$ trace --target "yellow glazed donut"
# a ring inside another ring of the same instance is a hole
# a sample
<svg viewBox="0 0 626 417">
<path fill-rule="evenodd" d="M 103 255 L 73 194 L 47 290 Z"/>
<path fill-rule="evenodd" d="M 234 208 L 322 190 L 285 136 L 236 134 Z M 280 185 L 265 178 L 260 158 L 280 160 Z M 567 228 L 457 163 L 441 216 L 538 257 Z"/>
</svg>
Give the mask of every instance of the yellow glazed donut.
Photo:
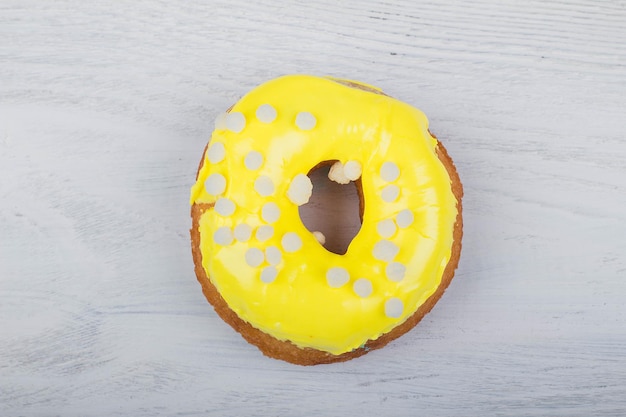
<svg viewBox="0 0 626 417">
<path fill-rule="evenodd" d="M 429 131 L 427 119 L 421 111 L 388 96 L 374 87 L 352 81 L 304 75 L 291 75 L 272 80 L 252 90 L 224 114 L 217 118 L 214 132 L 204 154 L 191 194 L 192 216 L 192 246 L 197 275 L 206 296 L 221 317 L 268 356 L 306 365 L 346 360 L 382 346 L 409 330 L 432 308 L 450 282 L 459 259 L 462 229 L 461 208 L 462 188 L 453 164 L 442 145 Z M 362 226 L 343 256 L 326 250 L 303 224 L 298 208 L 309 201 L 313 187 L 308 175 L 315 167 L 332 163 L 331 176 L 337 182 L 356 181 L 362 204 Z"/>
</svg>

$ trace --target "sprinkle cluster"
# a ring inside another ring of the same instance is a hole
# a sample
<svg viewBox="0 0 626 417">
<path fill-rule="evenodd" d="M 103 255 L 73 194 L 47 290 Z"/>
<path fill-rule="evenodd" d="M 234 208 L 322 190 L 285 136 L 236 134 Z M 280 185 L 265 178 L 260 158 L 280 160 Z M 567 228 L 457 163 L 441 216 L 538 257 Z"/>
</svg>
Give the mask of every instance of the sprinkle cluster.
<svg viewBox="0 0 626 417">
<path fill-rule="evenodd" d="M 238 223 L 233 228 L 226 226 L 219 227 L 213 234 L 213 241 L 219 246 L 228 246 L 236 242 L 247 242 L 254 238 L 257 246 L 252 246 L 246 249 L 243 261 L 250 267 L 258 270 L 259 281 L 268 284 L 274 282 L 279 274 L 284 255 L 299 252 L 303 247 L 303 239 L 294 231 L 287 231 L 280 236 L 280 247 L 265 243 L 276 234 L 275 226 L 281 216 L 280 207 L 272 200 L 283 198 L 298 206 L 306 204 L 312 195 L 312 182 L 305 173 L 300 173 L 291 178 L 284 195 L 278 195 L 278 187 L 264 169 L 265 159 L 262 150 L 251 150 L 243 158 L 243 164 L 247 170 L 259 172 L 251 185 L 258 197 L 265 200 L 258 214 L 260 225 L 254 228 L 245 222 Z M 374 259 L 385 264 L 385 275 L 390 282 L 399 283 L 405 278 L 406 266 L 395 260 L 401 250 L 393 240 L 399 230 L 409 227 L 414 221 L 413 212 L 408 208 L 396 213 L 394 217 L 380 220 L 376 225 L 376 230 L 381 239 L 373 244 L 371 253 Z M 374 294 L 375 289 L 371 280 L 363 277 L 352 278 L 348 270 L 340 266 L 333 266 L 326 271 L 326 282 L 331 289 L 338 289 L 350 283 L 353 293 L 360 298 L 366 298 Z M 232 217 L 238 209 L 236 202 L 227 196 L 228 181 L 221 173 L 213 173 L 206 178 L 204 186 L 207 193 L 216 198 L 214 209 L 219 216 Z M 399 167 L 392 161 L 386 161 L 381 166 L 378 174 L 384 185 L 379 194 L 383 204 L 397 202 L 401 191 L 396 183 L 401 173 Z M 329 179 L 344 184 L 357 180 L 362 176 L 363 167 L 358 160 L 350 160 L 345 163 L 337 162 L 330 168 Z M 216 128 L 238 133 L 243 132 L 249 122 L 241 112 L 231 112 L 219 116 L 215 123 Z M 206 152 L 206 161 L 215 165 L 222 163 L 227 157 L 224 143 L 216 141 L 211 143 Z M 303 111 L 298 113 L 293 121 L 294 128 L 303 131 L 315 129 L 318 120 L 311 112 Z M 278 118 L 278 111 L 270 104 L 261 104 L 253 115 L 259 123 L 270 124 Z M 383 302 L 384 314 L 390 318 L 400 318 L 404 311 L 403 301 L 396 297 L 389 297 Z M 318 241 L 323 242 L 324 236 L 315 231 L 314 236 Z"/>
<path fill-rule="evenodd" d="M 379 221 L 376 226 L 377 233 L 382 238 L 373 245 L 372 252 L 374 259 L 385 263 L 385 275 L 390 281 L 398 283 L 404 279 L 406 271 L 406 265 L 394 260 L 400 251 L 398 245 L 391 240 L 396 234 L 399 228 L 404 229 L 408 227 L 413 223 L 414 217 L 413 212 L 409 209 L 404 209 L 396 214 L 394 218 L 388 218 Z M 393 203 L 399 198 L 400 189 L 396 182 L 400 176 L 400 169 L 393 161 L 386 161 L 381 166 L 379 172 L 380 179 L 386 184 L 381 191 L 382 203 Z M 362 172 L 362 167 L 358 161 L 349 161 L 344 164 L 338 161 L 332 165 L 329 174 L 329 179 L 341 184 L 346 184 L 359 178 Z M 333 288 L 339 288 L 351 281 L 350 273 L 343 267 L 331 267 L 327 272 L 326 276 L 328 285 Z M 373 294 L 374 290 L 372 282 L 366 278 L 357 278 L 352 283 L 352 289 L 359 297 L 366 298 Z M 402 301 L 394 296 L 385 301 L 384 309 L 387 316 L 391 318 L 397 318 L 401 316 L 404 309 Z"/>
<path fill-rule="evenodd" d="M 277 278 L 284 253 L 294 253 L 300 251 L 303 245 L 302 237 L 292 231 L 287 231 L 280 238 L 280 247 L 265 244 L 275 235 L 275 225 L 281 217 L 280 207 L 270 199 L 278 197 L 275 192 L 277 188 L 271 177 L 262 172 L 265 161 L 262 151 L 250 150 L 243 159 L 244 167 L 250 171 L 261 171 L 252 185 L 259 197 L 268 200 L 262 205 L 259 215 L 260 225 L 255 228 L 245 222 L 239 223 L 232 228 L 225 226 L 220 227 L 214 232 L 213 241 L 219 246 L 228 246 L 236 242 L 247 242 L 254 238 L 261 247 L 250 247 L 245 251 L 244 260 L 249 267 L 259 269 L 259 280 L 269 284 Z M 233 216 L 237 209 L 236 202 L 226 197 L 227 180 L 222 174 L 213 173 L 206 179 L 204 186 L 207 193 L 216 198 L 214 209 L 217 214 L 223 217 Z M 309 177 L 302 173 L 293 177 L 285 196 L 295 205 L 303 205 L 309 201 L 313 187 Z M 241 112 L 231 112 L 220 115 L 215 122 L 216 129 L 224 129 L 237 134 L 245 129 L 247 122 L 246 117 Z M 226 149 L 223 143 L 217 141 L 210 144 L 206 153 L 206 158 L 209 163 L 217 165 L 226 159 Z M 275 108 L 267 103 L 256 108 L 255 116 L 259 123 L 270 124 L 276 119 L 278 114 Z M 293 124 L 300 130 L 312 130 L 317 123 L 316 119 L 310 112 L 299 112 Z"/>
</svg>

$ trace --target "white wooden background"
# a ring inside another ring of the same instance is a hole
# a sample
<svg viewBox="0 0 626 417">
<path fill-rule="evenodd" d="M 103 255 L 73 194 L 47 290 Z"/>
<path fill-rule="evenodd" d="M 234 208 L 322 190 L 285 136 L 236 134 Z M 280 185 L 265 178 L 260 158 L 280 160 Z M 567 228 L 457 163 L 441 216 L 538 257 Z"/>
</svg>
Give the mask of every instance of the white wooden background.
<svg viewBox="0 0 626 417">
<path fill-rule="evenodd" d="M 203 2 L 123 1 L 118 2 L 1 0 L 0 9 L 0 416 L 625 416 L 626 407 L 626 1 L 522 1 L 335 1 L 216 0 Z M 326 74 L 365 81 L 423 109 L 455 161 L 465 185 L 465 244 L 456 278 L 433 312 L 413 331 L 383 349 L 346 363 L 304 368 L 264 357 L 219 319 L 203 297 L 193 272 L 189 241 L 188 193 L 214 117 L 256 84 L 286 73 Z"/>
</svg>

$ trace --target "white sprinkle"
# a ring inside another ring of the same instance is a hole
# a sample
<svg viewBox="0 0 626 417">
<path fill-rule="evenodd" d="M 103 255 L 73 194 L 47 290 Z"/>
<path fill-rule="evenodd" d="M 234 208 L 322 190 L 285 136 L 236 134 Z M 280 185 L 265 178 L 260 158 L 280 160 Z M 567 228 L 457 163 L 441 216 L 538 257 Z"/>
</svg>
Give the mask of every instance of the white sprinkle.
<svg viewBox="0 0 626 417">
<path fill-rule="evenodd" d="M 380 236 L 384 238 L 389 238 L 393 236 L 395 234 L 396 230 L 396 226 L 393 220 L 389 219 L 385 219 L 383 220 L 378 222 L 377 225 L 377 231 Z"/>
<path fill-rule="evenodd" d="M 404 277 L 406 272 L 406 268 L 404 264 L 397 262 L 392 262 L 387 265 L 385 270 L 387 278 L 395 282 L 401 282 Z"/>
<path fill-rule="evenodd" d="M 276 265 L 280 263 L 282 259 L 282 253 L 278 247 L 274 246 L 268 246 L 265 251 L 265 257 L 267 261 L 270 265 Z"/>
<path fill-rule="evenodd" d="M 327 270 L 326 277 L 328 285 L 333 288 L 338 288 L 346 284 L 349 280 L 350 276 L 348 272 L 345 268 L 341 267 L 334 267 Z"/>
<path fill-rule="evenodd" d="M 204 184 L 205 185 L 205 189 L 208 194 L 216 196 L 221 194 L 225 191 L 226 185 L 226 180 L 224 176 L 218 173 L 215 173 L 210 175 L 207 179 Z"/>
<path fill-rule="evenodd" d="M 260 276 L 261 281 L 268 284 L 274 281 L 278 273 L 276 267 L 272 266 L 268 266 L 263 269 Z"/>
<path fill-rule="evenodd" d="M 264 259 L 264 255 L 262 251 L 260 249 L 256 248 L 250 248 L 245 252 L 245 257 L 246 263 L 250 266 L 254 268 L 259 266 L 263 263 Z"/>
<path fill-rule="evenodd" d="M 226 129 L 226 123 L 227 113 L 220 113 L 216 118 L 214 122 L 214 128 L 217 130 L 222 130 Z"/>
<path fill-rule="evenodd" d="M 273 236 L 274 232 L 274 228 L 270 225 L 261 225 L 256 231 L 255 236 L 258 241 L 263 242 L 269 239 Z"/>
<path fill-rule="evenodd" d="M 265 197 L 273 194 L 275 189 L 274 184 L 271 178 L 265 175 L 261 175 L 255 180 L 254 187 L 258 194 Z"/>
<path fill-rule="evenodd" d="M 344 170 L 344 174 L 348 179 L 352 181 L 356 181 L 361 175 L 362 173 L 362 169 L 361 165 L 358 161 L 352 160 L 345 163 L 343 170 Z"/>
<path fill-rule="evenodd" d="M 400 171 L 397 165 L 393 162 L 388 161 L 383 164 L 380 171 L 380 175 L 382 179 L 388 182 L 393 182 L 399 177 Z"/>
<path fill-rule="evenodd" d="M 282 246 L 285 251 L 290 253 L 298 251 L 302 246 L 302 241 L 300 237 L 296 233 L 292 232 L 288 232 L 283 235 L 281 242 Z"/>
<path fill-rule="evenodd" d="M 227 198 L 219 198 L 216 202 L 214 208 L 216 212 L 222 216 L 226 217 L 230 216 L 234 213 L 235 209 L 235 203 L 231 200 Z"/>
<path fill-rule="evenodd" d="M 391 262 L 399 252 L 399 247 L 392 242 L 387 240 L 381 240 L 375 244 L 372 254 L 376 259 L 387 262 Z"/>
<path fill-rule="evenodd" d="M 222 161 L 225 157 L 225 148 L 223 143 L 219 142 L 215 142 L 208 147 L 207 154 L 207 158 L 211 163 L 216 164 Z"/>
<path fill-rule="evenodd" d="M 409 209 L 405 209 L 397 214 L 396 218 L 396 222 L 397 224 L 400 228 L 404 228 L 408 227 L 412 224 L 414 220 L 414 216 L 412 211 Z"/>
<path fill-rule="evenodd" d="M 234 238 L 241 242 L 245 242 L 249 240 L 251 236 L 252 228 L 248 224 L 242 223 L 237 225 L 234 229 Z"/>
<path fill-rule="evenodd" d="M 331 167 L 328 174 L 328 178 L 332 181 L 336 182 L 340 184 L 347 184 L 351 181 L 345 174 L 343 165 L 340 161 L 336 161 Z"/>
<path fill-rule="evenodd" d="M 262 211 L 261 215 L 262 219 L 268 223 L 273 223 L 277 221 L 280 217 L 280 209 L 276 204 L 272 202 L 268 202 L 262 207 Z"/>
<path fill-rule="evenodd" d="M 263 123 L 269 124 L 275 120 L 277 116 L 277 112 L 275 108 L 268 104 L 264 104 L 259 106 L 256 111 L 256 115 L 257 119 Z"/>
<path fill-rule="evenodd" d="M 310 130 L 314 128 L 316 124 L 316 118 L 311 113 L 307 112 L 299 112 L 296 117 L 295 123 L 298 128 L 302 130 Z"/>
<path fill-rule="evenodd" d="M 368 280 L 363 278 L 359 278 L 361 279 L 356 280 L 353 285 L 353 289 L 357 295 L 358 295 L 363 298 L 367 297 L 372 294 L 373 288 L 372 283 Z"/>
<path fill-rule="evenodd" d="M 326 239 L 323 233 L 319 231 L 312 232 L 312 233 L 318 242 L 322 245 L 324 245 L 326 241 Z"/>
<path fill-rule="evenodd" d="M 245 128 L 246 122 L 245 116 L 239 112 L 233 112 L 227 113 L 226 120 L 226 128 L 231 131 L 235 133 L 239 133 Z"/>
<path fill-rule="evenodd" d="M 399 299 L 395 297 L 390 297 L 385 303 L 385 315 L 390 318 L 398 318 L 402 315 L 403 309 L 403 302 Z"/>
<path fill-rule="evenodd" d="M 400 192 L 400 190 L 398 186 L 394 184 L 392 184 L 385 187 L 384 187 L 381 193 L 381 195 L 382 199 L 386 202 L 391 202 L 395 201 L 398 197 Z"/>
<path fill-rule="evenodd" d="M 233 236 L 230 227 L 220 227 L 214 232 L 213 237 L 214 242 L 219 245 L 226 246 L 231 244 L 233 240 Z"/>
<path fill-rule="evenodd" d="M 256 151 L 250 151 L 246 156 L 244 160 L 244 164 L 248 170 L 256 170 L 260 168 L 263 163 L 264 159 L 262 154 Z"/>
<path fill-rule="evenodd" d="M 287 192 L 287 196 L 291 202 L 299 206 L 308 203 L 309 200 L 312 194 L 313 187 L 312 183 L 310 179 L 307 175 L 303 174 L 297 174 L 293 179 L 291 183 Z"/>
</svg>

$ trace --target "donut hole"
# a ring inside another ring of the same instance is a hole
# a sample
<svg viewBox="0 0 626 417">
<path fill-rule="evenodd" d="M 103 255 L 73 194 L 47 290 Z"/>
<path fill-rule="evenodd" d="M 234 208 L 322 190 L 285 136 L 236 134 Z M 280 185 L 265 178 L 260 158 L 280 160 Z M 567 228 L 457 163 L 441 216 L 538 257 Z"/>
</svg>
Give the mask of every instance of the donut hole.
<svg viewBox="0 0 626 417">
<path fill-rule="evenodd" d="M 312 232 L 321 232 L 325 238 L 323 246 L 326 250 L 341 255 L 346 253 L 351 242 L 360 230 L 362 222 L 362 209 L 360 188 L 360 180 L 343 185 L 332 181 L 327 177 L 331 166 L 336 161 L 326 161 L 311 170 L 308 175 L 313 185 L 313 191 L 308 203 L 299 207 L 300 218 L 307 229 Z"/>
</svg>

